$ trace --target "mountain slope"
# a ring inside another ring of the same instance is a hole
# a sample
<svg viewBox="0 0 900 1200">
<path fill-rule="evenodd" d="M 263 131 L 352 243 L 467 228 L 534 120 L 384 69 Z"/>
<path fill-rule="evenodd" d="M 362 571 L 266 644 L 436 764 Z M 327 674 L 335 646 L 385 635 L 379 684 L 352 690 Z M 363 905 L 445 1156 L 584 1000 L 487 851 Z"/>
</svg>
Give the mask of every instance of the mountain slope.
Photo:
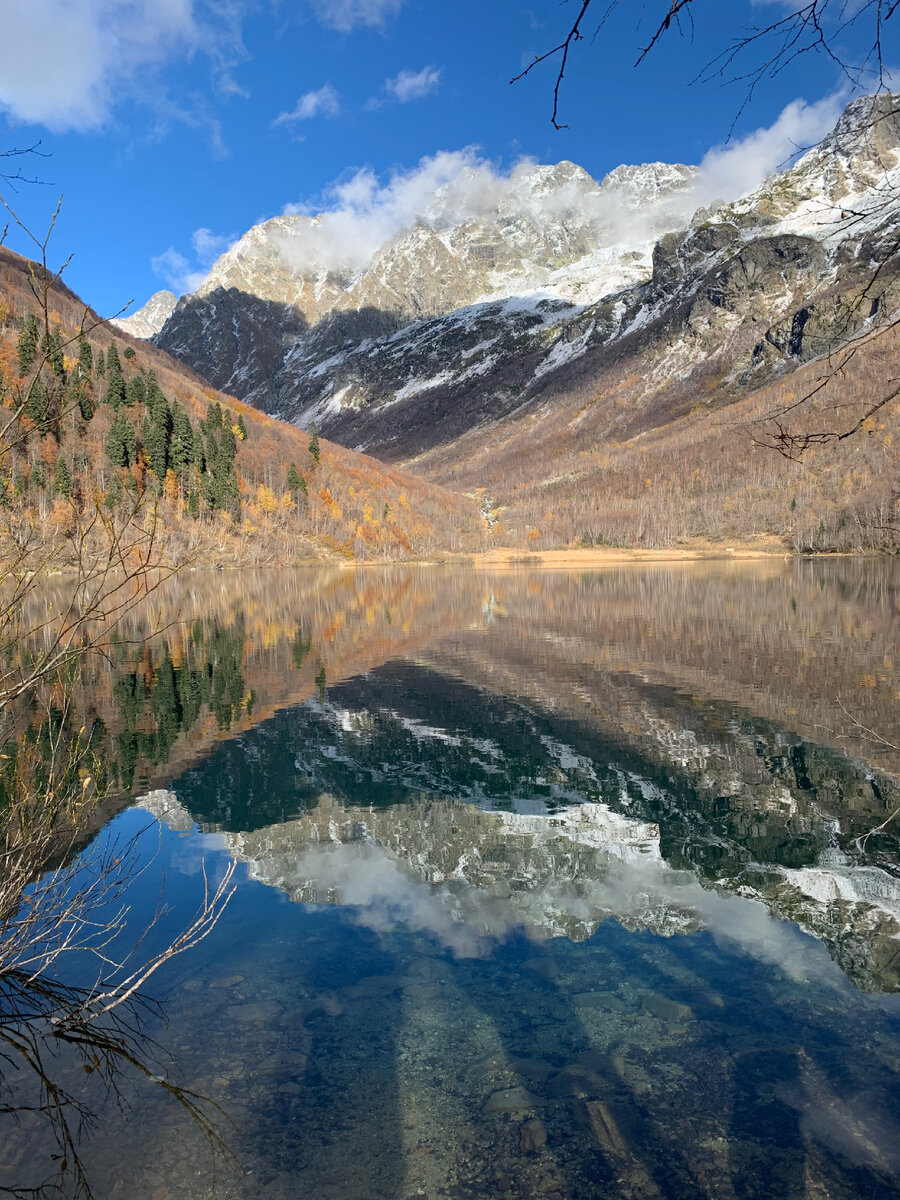
<svg viewBox="0 0 900 1200">
<path fill-rule="evenodd" d="M 41 277 L 40 267 L 0 248 L 0 395 L 7 412 L 0 449 L 0 558 L 34 542 L 45 556 L 54 546 L 65 561 L 75 529 L 102 514 L 102 526 L 153 521 L 154 541 L 164 559 L 230 563 L 284 561 L 308 558 L 402 558 L 454 547 L 466 550 L 480 543 L 481 520 L 474 504 L 439 487 L 322 440 L 317 449 L 307 435 L 213 389 L 201 378 L 157 348 L 108 326 L 61 282 L 54 283 L 47 302 L 51 349 L 28 348 L 29 326 L 36 314 L 32 279 Z"/>
<path fill-rule="evenodd" d="M 265 410 L 303 425 L 314 419 L 328 436 L 423 472 L 446 485 L 481 494 L 487 507 L 502 511 L 492 536 L 537 547 L 600 539 L 652 545 L 696 536 L 733 537 L 773 531 L 798 548 L 881 547 L 898 539 L 894 403 L 878 408 L 860 440 L 841 439 L 889 394 L 897 353 L 890 320 L 900 301 L 897 246 L 900 211 L 900 115 L 894 96 L 853 100 L 829 138 L 747 197 L 686 215 L 697 196 L 690 167 L 619 168 L 598 186 L 571 164 L 522 171 L 490 214 L 446 227 L 446 197 L 438 196 L 420 223 L 393 239 L 356 273 L 299 274 L 282 239 L 322 241 L 325 219 L 283 218 L 251 231 L 218 265 L 198 295 L 183 299 L 156 341 Z M 754 439 L 793 452 L 811 430 L 808 466 L 787 465 L 754 448 Z M 829 357 L 853 341 L 846 363 Z"/>
</svg>

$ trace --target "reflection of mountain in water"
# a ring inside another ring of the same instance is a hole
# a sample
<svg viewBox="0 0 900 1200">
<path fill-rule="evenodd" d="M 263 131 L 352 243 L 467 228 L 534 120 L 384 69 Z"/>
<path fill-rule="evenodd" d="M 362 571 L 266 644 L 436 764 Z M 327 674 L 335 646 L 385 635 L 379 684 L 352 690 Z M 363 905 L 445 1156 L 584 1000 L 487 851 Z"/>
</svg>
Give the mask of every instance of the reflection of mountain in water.
<svg viewBox="0 0 900 1200">
<path fill-rule="evenodd" d="M 891 781 L 828 749 L 806 743 L 767 721 L 620 675 L 611 678 L 608 705 L 590 724 L 562 705 L 558 714 L 531 707 L 417 665 L 394 663 L 329 691 L 328 699 L 294 706 L 223 746 L 177 784 L 178 799 L 203 826 L 222 831 L 232 852 L 249 863 L 252 875 L 301 901 L 350 903 L 369 922 L 403 921 L 438 933 L 459 952 L 475 953 L 482 939 L 521 924 L 539 935 L 585 938 L 607 917 L 663 935 L 706 926 L 758 948 L 780 937 L 754 904 L 735 907 L 722 893 L 763 901 L 770 912 L 796 922 L 821 939 L 854 983 L 875 990 L 897 990 L 900 887 L 887 856 L 863 861 L 853 840 L 876 823 L 872 815 L 899 801 Z"/>
</svg>

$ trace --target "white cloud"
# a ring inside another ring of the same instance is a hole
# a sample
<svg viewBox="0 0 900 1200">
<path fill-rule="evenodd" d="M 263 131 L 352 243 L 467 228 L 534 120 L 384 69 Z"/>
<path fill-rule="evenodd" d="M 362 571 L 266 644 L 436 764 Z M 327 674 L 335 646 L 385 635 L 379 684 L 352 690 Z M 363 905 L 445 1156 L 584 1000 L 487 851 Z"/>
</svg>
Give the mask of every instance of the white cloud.
<svg viewBox="0 0 900 1200">
<path fill-rule="evenodd" d="M 441 152 L 423 159 L 412 170 L 396 171 L 383 182 L 367 167 L 336 183 L 315 201 L 285 206 L 285 215 L 316 215 L 316 219 L 297 228 L 297 235 L 286 239 L 281 251 L 298 270 L 313 266 L 354 268 L 364 266 L 387 239 L 419 220 L 436 227 L 452 225 L 464 216 L 494 210 L 498 193 L 509 187 L 510 176 L 500 174 L 471 148 L 454 152 Z"/>
<path fill-rule="evenodd" d="M 340 96 L 331 84 L 327 84 L 317 90 L 308 92 L 299 98 L 293 110 L 281 112 L 273 121 L 273 125 L 290 125 L 300 121 L 312 119 L 320 116 L 330 118 L 338 117 L 340 110 Z"/>
<path fill-rule="evenodd" d="M 187 258 L 171 245 L 167 250 L 151 259 L 151 267 L 154 273 L 162 279 L 179 295 L 196 290 L 205 277 L 206 272 L 198 271 Z"/>
<path fill-rule="evenodd" d="M 235 235 L 220 235 L 202 226 L 191 235 L 192 257 L 187 257 L 173 246 L 151 259 L 151 269 L 179 295 L 196 290 L 204 280 L 214 262 L 234 244 Z"/>
<path fill-rule="evenodd" d="M 125 96 L 140 94 L 151 100 L 150 80 L 155 70 L 168 61 L 186 60 L 199 53 L 207 54 L 216 70 L 224 70 L 239 52 L 240 0 L 228 5 L 206 0 L 4 0 L 0 52 L 0 106 L 13 120 L 43 124 L 56 131 L 96 128 L 108 120 L 113 104 Z"/>
<path fill-rule="evenodd" d="M 841 113 L 846 97 L 843 93 L 835 93 L 814 104 L 798 99 L 789 104 L 770 127 L 759 129 L 732 143 L 712 148 L 703 158 L 695 191 L 698 207 L 716 200 L 731 200 L 753 191 L 765 178 L 801 151 L 817 143 L 832 129 Z"/>
<path fill-rule="evenodd" d="M 380 27 L 400 10 L 405 0 L 309 0 L 321 23 L 344 32 L 349 32 L 359 27 Z"/>
<path fill-rule="evenodd" d="M 627 192 L 595 188 L 583 177 L 547 186 L 533 176 L 534 163 L 523 159 L 504 172 L 471 148 L 424 157 L 415 167 L 380 178 L 367 167 L 338 182 L 314 200 L 285 206 L 283 213 L 315 218 L 297 224 L 281 238 L 280 251 L 293 269 L 303 272 L 319 269 L 357 270 L 366 267 L 381 247 L 405 230 L 420 225 L 440 231 L 468 219 L 503 215 L 540 221 L 566 217 L 595 224 L 605 244 L 621 241 L 636 245 L 687 224 L 695 210 L 714 201 L 731 201 L 755 189 L 765 177 L 802 149 L 821 139 L 832 127 L 841 111 L 842 97 L 831 96 L 814 105 L 798 100 L 787 106 L 772 126 L 707 152 L 692 184 L 657 204 L 636 206 Z"/>
<path fill-rule="evenodd" d="M 410 101 L 422 98 L 436 91 L 440 82 L 441 70 L 431 66 L 426 66 L 421 71 L 415 72 L 408 70 L 402 70 L 396 76 L 385 81 L 385 91 L 396 98 L 401 103 L 406 103 Z"/>
</svg>

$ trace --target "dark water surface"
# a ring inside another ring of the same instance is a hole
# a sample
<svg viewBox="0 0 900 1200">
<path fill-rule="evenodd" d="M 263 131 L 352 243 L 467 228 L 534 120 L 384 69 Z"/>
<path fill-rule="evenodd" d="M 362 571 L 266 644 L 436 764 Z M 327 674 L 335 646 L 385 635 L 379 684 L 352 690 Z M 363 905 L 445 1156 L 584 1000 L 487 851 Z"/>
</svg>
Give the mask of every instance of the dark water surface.
<svg viewBox="0 0 900 1200">
<path fill-rule="evenodd" d="M 695 1198 L 774 1200 L 900 1196 L 900 819 L 863 840 L 900 806 L 900 568 L 886 561 L 780 562 L 637 566 L 592 573 L 481 572 L 427 568 L 188 576 L 136 618 L 116 660 L 85 683 L 81 704 L 107 730 L 114 773 L 131 799 L 97 837 L 139 835 L 146 866 L 130 897 L 135 929 L 156 909 L 162 879 L 170 912 L 153 935 L 162 938 L 188 920 L 202 896 L 201 863 L 213 879 L 238 861 L 238 892 L 209 938 L 154 977 L 169 1023 L 156 1031 L 178 1081 L 218 1101 L 238 1126 L 229 1139 L 245 1173 L 212 1162 L 203 1135 L 153 1088 L 135 1090 L 125 1118 L 111 1107 L 83 1155 L 97 1197 L 172 1200 L 210 1196 L 296 1200 Z M 4 1130 L 2 1186 L 40 1147 Z"/>
</svg>

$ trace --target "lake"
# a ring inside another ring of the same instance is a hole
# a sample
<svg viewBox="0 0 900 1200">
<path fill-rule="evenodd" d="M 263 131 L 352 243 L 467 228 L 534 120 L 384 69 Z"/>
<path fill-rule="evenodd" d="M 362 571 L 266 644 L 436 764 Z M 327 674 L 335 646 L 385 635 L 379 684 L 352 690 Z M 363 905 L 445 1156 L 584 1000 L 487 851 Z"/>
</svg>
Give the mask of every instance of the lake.
<svg viewBox="0 0 900 1200">
<path fill-rule="evenodd" d="M 112 655 L 78 682 L 79 713 L 102 729 L 116 795 L 83 849 L 135 839 L 138 873 L 129 891 L 129 928 L 137 937 L 164 899 L 166 908 L 147 941 L 161 944 L 189 921 L 211 880 L 236 861 L 236 892 L 209 937 L 159 970 L 147 988 L 166 1013 L 149 1027 L 171 1078 L 218 1104 L 234 1124 L 225 1136 L 241 1167 L 212 1152 L 202 1131 L 161 1089 L 139 1079 L 124 1091 L 125 1112 L 95 1096 L 101 1121 L 81 1150 L 94 1195 L 106 1200 L 184 1200 L 202 1197 L 322 1200 L 676 1198 L 731 1200 L 884 1197 L 900 1195 L 900 818 L 878 829 L 900 806 L 900 565 L 886 560 L 783 560 L 622 566 L 587 572 L 409 567 L 183 574 L 127 618 Z M 0 1189 L 18 1184 L 51 1150 L 30 1125 L 2 1127 Z"/>
</svg>

